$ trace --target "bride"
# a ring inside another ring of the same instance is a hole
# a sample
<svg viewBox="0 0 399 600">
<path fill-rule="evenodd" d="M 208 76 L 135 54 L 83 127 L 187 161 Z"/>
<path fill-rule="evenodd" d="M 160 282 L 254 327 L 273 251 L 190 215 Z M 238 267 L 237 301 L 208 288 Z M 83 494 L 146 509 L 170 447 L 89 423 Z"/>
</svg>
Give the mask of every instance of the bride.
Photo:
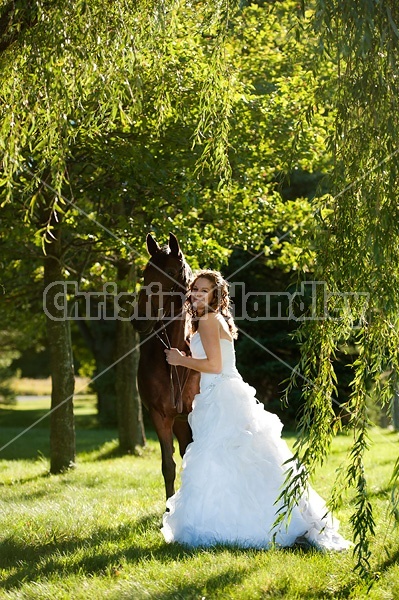
<svg viewBox="0 0 399 600">
<path fill-rule="evenodd" d="M 220 543 L 244 547 L 267 548 L 274 544 L 291 547 L 298 538 L 305 538 L 308 543 L 324 550 L 343 550 L 352 545 L 337 532 L 338 524 L 328 512 L 322 499 L 309 485 L 291 512 L 290 518 L 276 525 L 277 514 L 282 502 L 277 500 L 285 482 L 287 467 L 283 464 L 293 456 L 281 436 L 282 424 L 277 416 L 266 411 L 255 397 L 255 390 L 243 381 L 235 365 L 234 339 L 238 334 L 229 307 L 228 284 L 218 271 L 203 270 L 198 273 L 190 286 L 187 304 L 191 320 L 192 334 L 190 346 L 192 356 L 188 356 L 176 349 L 165 350 L 167 362 L 171 365 L 180 365 L 201 372 L 200 393 L 196 395 L 189 418 L 194 440 L 188 447 L 183 459 L 180 490 L 166 502 L 168 511 L 164 514 L 162 532 L 167 542 L 178 542 L 192 546 L 208 546 Z"/>
</svg>

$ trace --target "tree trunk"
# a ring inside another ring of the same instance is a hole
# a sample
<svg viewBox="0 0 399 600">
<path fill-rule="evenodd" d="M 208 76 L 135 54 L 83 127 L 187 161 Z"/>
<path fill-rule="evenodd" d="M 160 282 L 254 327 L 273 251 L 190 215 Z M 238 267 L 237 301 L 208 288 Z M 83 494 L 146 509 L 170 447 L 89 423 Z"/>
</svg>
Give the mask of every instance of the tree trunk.
<svg viewBox="0 0 399 600">
<path fill-rule="evenodd" d="M 50 472 L 56 474 L 74 466 L 76 454 L 73 403 L 74 385 L 75 385 L 69 320 L 67 320 L 65 289 L 62 270 L 60 261 L 61 253 L 60 231 L 53 231 L 58 238 L 52 242 L 44 262 L 44 282 L 45 286 L 44 305 L 47 323 L 47 334 L 49 347 L 52 385 L 51 400 L 50 431 Z"/>
<path fill-rule="evenodd" d="M 138 446 L 144 446 L 146 441 L 142 413 L 142 408 L 137 385 L 137 372 L 139 357 L 139 337 L 134 330 L 129 319 L 131 306 L 128 300 L 122 296 L 119 301 L 120 309 L 116 323 L 115 354 L 116 366 L 116 387 L 118 418 L 119 445 L 122 453 L 133 453 Z M 134 265 L 122 258 L 117 264 L 117 279 L 120 292 L 132 284 L 131 279 L 135 280 Z"/>
<path fill-rule="evenodd" d="M 103 320 L 91 322 L 90 328 L 94 339 L 93 346 L 93 352 L 95 359 L 96 366 L 94 386 L 97 396 L 98 417 L 101 426 L 113 428 L 117 426 L 117 401 L 115 388 L 116 384 L 116 371 L 114 366 L 110 366 L 114 363 L 114 354 L 116 330 L 116 325 L 114 321 Z"/>
<path fill-rule="evenodd" d="M 120 359 L 116 366 L 116 385 L 118 420 L 119 445 L 121 452 L 129 454 L 134 453 L 137 447 L 145 445 L 145 434 L 142 417 L 142 409 L 138 391 L 136 378 L 139 352 L 136 348 L 139 340 L 131 325 L 130 321 L 124 321 L 118 320 L 116 332 L 116 360 Z"/>
</svg>

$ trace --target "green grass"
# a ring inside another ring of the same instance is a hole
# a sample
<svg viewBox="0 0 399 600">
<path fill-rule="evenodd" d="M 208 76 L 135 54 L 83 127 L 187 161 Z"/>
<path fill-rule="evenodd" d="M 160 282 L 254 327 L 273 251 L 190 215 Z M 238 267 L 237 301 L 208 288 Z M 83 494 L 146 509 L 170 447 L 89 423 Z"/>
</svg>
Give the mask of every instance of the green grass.
<svg viewBox="0 0 399 600">
<path fill-rule="evenodd" d="M 76 402 L 77 426 L 78 468 L 61 475 L 48 476 L 48 423 L 46 419 L 5 449 L 0 456 L 0 599 L 89 599 L 105 598 L 113 600 L 154 598 L 162 600 L 177 599 L 297 599 L 370 598 L 375 600 L 399 598 L 399 567 L 395 561 L 399 556 L 399 532 L 391 527 L 387 514 L 389 499 L 388 483 L 399 440 L 399 435 L 378 428 L 372 431 L 373 446 L 367 457 L 366 465 L 377 523 L 376 536 L 372 541 L 373 556 L 372 567 L 380 575 L 370 592 L 353 571 L 354 561 L 351 552 L 326 554 L 298 549 L 259 551 L 223 547 L 189 550 L 177 544 L 166 545 L 159 530 L 164 508 L 164 493 L 160 467 L 160 450 L 150 431 L 148 445 L 139 456 L 118 457 L 113 454 L 117 445 L 115 431 L 97 429 L 94 414 L 93 398 L 84 396 Z M 49 402 L 37 399 L 0 412 L 1 446 L 46 411 Z M 327 495 L 335 479 L 335 470 L 345 456 L 350 440 L 340 436 L 334 443 L 333 452 L 327 466 L 315 476 L 315 487 L 323 496 Z M 353 508 L 349 494 L 336 516 L 341 520 L 341 532 L 350 537 L 349 517 Z M 287 435 L 287 441 L 291 446 L 295 437 Z"/>
</svg>

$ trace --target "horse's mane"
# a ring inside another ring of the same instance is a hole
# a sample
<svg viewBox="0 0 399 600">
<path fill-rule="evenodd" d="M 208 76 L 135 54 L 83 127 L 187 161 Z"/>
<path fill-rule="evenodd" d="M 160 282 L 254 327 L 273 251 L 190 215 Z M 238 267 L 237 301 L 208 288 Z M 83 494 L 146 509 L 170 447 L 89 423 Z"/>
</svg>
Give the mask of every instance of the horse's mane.
<svg viewBox="0 0 399 600">
<path fill-rule="evenodd" d="M 181 273 L 182 281 L 181 283 L 187 288 L 190 281 L 192 277 L 193 273 L 190 267 L 185 259 L 184 255 L 182 253 L 182 271 Z"/>
</svg>

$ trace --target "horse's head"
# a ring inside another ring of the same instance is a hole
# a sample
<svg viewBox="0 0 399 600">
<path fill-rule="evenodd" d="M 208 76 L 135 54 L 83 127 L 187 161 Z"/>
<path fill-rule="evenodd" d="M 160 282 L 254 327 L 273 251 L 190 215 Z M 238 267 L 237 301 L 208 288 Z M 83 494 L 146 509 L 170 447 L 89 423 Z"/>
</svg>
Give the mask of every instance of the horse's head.
<svg viewBox="0 0 399 600">
<path fill-rule="evenodd" d="M 180 317 L 188 282 L 191 275 L 191 270 L 184 257 L 176 237 L 171 232 L 167 246 L 160 247 L 154 238 L 149 233 L 146 238 L 147 248 L 150 258 L 145 268 L 143 286 L 140 291 L 137 304 L 132 319 L 132 324 L 139 333 L 148 334 L 153 330 L 156 324 L 164 319 L 171 319 Z"/>
</svg>

